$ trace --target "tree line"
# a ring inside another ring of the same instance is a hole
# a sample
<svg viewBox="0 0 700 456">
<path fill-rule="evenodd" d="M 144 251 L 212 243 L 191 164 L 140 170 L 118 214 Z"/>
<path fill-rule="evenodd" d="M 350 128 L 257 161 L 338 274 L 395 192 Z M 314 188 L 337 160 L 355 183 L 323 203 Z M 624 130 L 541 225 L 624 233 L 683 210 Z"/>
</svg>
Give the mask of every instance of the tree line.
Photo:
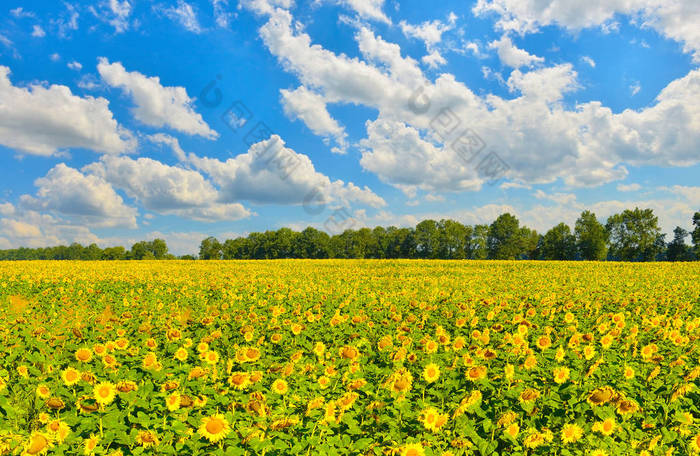
<svg viewBox="0 0 700 456">
<path fill-rule="evenodd" d="M 190 255 L 176 257 L 168 252 L 167 244 L 161 239 L 137 242 L 129 251 L 122 247 L 99 248 L 96 244 L 84 247 L 79 244 L 35 249 L 20 248 L 0 251 L 0 260 L 63 259 L 96 260 L 147 259 L 278 259 L 291 258 L 446 259 L 490 259 L 652 261 L 692 261 L 700 259 L 700 212 L 695 213 L 692 220 L 693 231 L 689 232 L 679 226 L 674 229 L 673 238 L 667 243 L 652 209 L 634 209 L 611 215 L 603 225 L 591 211 L 583 211 L 572 228 L 561 222 L 542 235 L 523 225 L 513 214 L 501 214 L 492 224 L 465 225 L 453 220 L 424 220 L 413 228 L 383 227 L 350 229 L 333 236 L 311 227 L 299 232 L 286 228 L 273 231 L 258 232 L 222 242 L 211 236 L 201 242 L 198 256 Z M 685 243 L 690 235 L 692 245 Z"/>
</svg>

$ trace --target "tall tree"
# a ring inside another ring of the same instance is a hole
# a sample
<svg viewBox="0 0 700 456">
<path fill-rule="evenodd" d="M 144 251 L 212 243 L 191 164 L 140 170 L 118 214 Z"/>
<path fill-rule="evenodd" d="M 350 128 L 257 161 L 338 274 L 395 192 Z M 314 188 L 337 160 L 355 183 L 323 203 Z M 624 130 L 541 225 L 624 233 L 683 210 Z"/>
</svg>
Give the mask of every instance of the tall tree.
<svg viewBox="0 0 700 456">
<path fill-rule="evenodd" d="M 433 220 L 424 220 L 416 225 L 414 232 L 417 253 L 420 258 L 428 259 L 436 257 L 437 253 L 438 239 L 438 230 L 437 223 Z"/>
<path fill-rule="evenodd" d="M 684 229 L 677 226 L 674 230 L 674 238 L 668 245 L 666 255 L 666 259 L 669 261 L 690 261 L 692 258 L 692 251 L 690 246 L 685 243 L 685 238 L 690 234 Z"/>
<path fill-rule="evenodd" d="M 571 232 L 570 227 L 564 223 L 560 223 L 547 232 L 542 239 L 541 250 L 541 257 L 545 260 L 572 260 L 575 258 L 576 246 L 576 238 Z"/>
<path fill-rule="evenodd" d="M 490 225 L 487 238 L 488 256 L 489 259 L 509 260 L 519 259 L 524 250 L 524 244 L 523 233 L 520 228 L 518 219 L 510 213 L 506 213 L 501 215 Z"/>
<path fill-rule="evenodd" d="M 222 258 L 222 251 L 223 247 L 219 241 L 214 237 L 208 237 L 201 242 L 200 247 L 199 254 L 199 258 L 205 260 L 217 260 Z"/>
<path fill-rule="evenodd" d="M 482 224 L 473 226 L 472 234 L 467 247 L 467 258 L 477 260 L 485 260 L 488 256 L 488 238 L 489 226 L 484 224 Z"/>
<path fill-rule="evenodd" d="M 642 209 L 636 208 L 632 210 L 626 210 L 619 214 L 615 214 L 608 218 L 606 226 L 610 241 L 610 252 L 612 256 L 623 261 L 655 261 L 664 248 L 663 235 L 658 225 L 658 218 L 654 214 L 652 209 Z"/>
<path fill-rule="evenodd" d="M 693 217 L 693 221 L 694 229 L 692 233 L 692 240 L 694 248 L 694 251 L 696 259 L 700 260 L 700 212 L 696 212 Z"/>
<path fill-rule="evenodd" d="M 597 219 L 595 214 L 592 211 L 584 210 L 576 222 L 574 232 L 577 252 L 583 260 L 596 261 L 606 260 L 608 249 L 607 245 L 608 239 L 608 234 L 605 228 Z"/>
<path fill-rule="evenodd" d="M 466 248 L 466 242 L 467 230 L 465 226 L 455 220 L 443 219 L 437 225 L 438 230 L 437 237 L 437 257 L 444 259 L 461 259 L 465 258 Z"/>
</svg>

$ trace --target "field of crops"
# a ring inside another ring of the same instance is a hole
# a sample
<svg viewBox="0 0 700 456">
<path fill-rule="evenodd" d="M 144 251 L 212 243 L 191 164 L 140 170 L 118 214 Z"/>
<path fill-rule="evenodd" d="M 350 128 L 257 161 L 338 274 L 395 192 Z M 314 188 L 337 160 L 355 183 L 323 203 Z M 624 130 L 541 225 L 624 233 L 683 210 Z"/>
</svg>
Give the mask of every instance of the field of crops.
<svg viewBox="0 0 700 456">
<path fill-rule="evenodd" d="M 700 453 L 700 264 L 662 264 L 488 262 L 326 261 L 218 262 L 41 262 L 0 264 L 0 454 L 73 454 L 302 455 L 526 455 L 683 455 Z"/>
</svg>

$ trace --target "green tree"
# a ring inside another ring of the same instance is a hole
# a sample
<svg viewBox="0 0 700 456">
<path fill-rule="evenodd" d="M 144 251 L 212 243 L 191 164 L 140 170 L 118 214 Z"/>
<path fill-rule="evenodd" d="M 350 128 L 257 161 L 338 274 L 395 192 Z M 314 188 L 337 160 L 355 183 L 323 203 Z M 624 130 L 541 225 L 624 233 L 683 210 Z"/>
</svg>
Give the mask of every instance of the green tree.
<svg viewBox="0 0 700 456">
<path fill-rule="evenodd" d="M 199 259 L 206 260 L 217 260 L 222 258 L 222 253 L 223 247 L 219 241 L 214 237 L 208 237 L 201 242 L 200 246 L 199 255 Z"/>
<path fill-rule="evenodd" d="M 155 259 L 164 259 L 168 252 L 168 248 L 165 240 L 157 238 L 150 242 L 149 248 L 152 253 Z"/>
<path fill-rule="evenodd" d="M 438 224 L 433 220 L 424 220 L 416 225 L 414 233 L 417 254 L 419 258 L 428 259 L 433 258 L 437 256 L 438 238 Z"/>
<path fill-rule="evenodd" d="M 447 219 L 442 219 L 437 226 L 437 257 L 444 259 L 464 259 L 466 255 L 467 229 L 464 225 L 456 221 Z"/>
<path fill-rule="evenodd" d="M 613 257 L 623 261 L 655 261 L 657 256 L 664 250 L 663 235 L 658 225 L 658 218 L 654 214 L 652 209 L 642 209 L 636 208 L 632 210 L 626 210 L 619 214 L 615 214 L 608 218 L 606 226 L 610 241 L 610 252 Z"/>
<path fill-rule="evenodd" d="M 472 234 L 467 247 L 467 258 L 477 260 L 485 260 L 488 256 L 488 238 L 489 226 L 484 224 L 473 226 Z"/>
<path fill-rule="evenodd" d="M 690 234 L 684 229 L 677 226 L 674 230 L 674 239 L 667 245 L 666 259 L 669 261 L 688 261 L 692 260 L 692 251 L 690 246 L 685 243 L 685 238 Z"/>
<path fill-rule="evenodd" d="M 122 260 L 126 258 L 126 252 L 125 248 L 121 246 L 115 247 L 109 247 L 104 249 L 102 255 L 102 259 L 107 260 Z"/>
<path fill-rule="evenodd" d="M 597 219 L 595 214 L 585 209 L 575 223 L 574 233 L 578 255 L 584 260 L 595 261 L 606 260 L 608 249 L 607 245 L 608 239 L 608 233 L 603 225 Z"/>
<path fill-rule="evenodd" d="M 520 228 L 518 219 L 510 213 L 506 213 L 499 216 L 489 227 L 487 238 L 488 258 L 491 259 L 508 260 L 519 259 L 524 250 L 523 233 Z"/>
<path fill-rule="evenodd" d="M 539 235 L 536 230 L 525 227 L 521 227 L 520 230 L 521 234 L 522 250 L 521 255 L 526 259 L 534 260 L 538 258 L 539 252 L 538 247 L 539 247 L 542 236 Z"/>
<path fill-rule="evenodd" d="M 542 259 L 547 260 L 574 260 L 576 251 L 576 238 L 571 232 L 570 227 L 564 223 L 560 223 L 548 231 L 543 237 L 540 251 Z"/>
<path fill-rule="evenodd" d="M 700 212 L 696 212 L 693 217 L 693 221 L 694 229 L 692 233 L 692 241 L 694 248 L 695 257 L 700 260 Z"/>
</svg>

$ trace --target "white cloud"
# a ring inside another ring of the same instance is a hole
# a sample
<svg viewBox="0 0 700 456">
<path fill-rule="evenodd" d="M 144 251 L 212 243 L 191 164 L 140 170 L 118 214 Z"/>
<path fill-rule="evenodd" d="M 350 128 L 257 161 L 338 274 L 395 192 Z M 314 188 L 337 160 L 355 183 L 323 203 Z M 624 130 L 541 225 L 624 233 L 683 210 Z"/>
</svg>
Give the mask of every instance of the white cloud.
<svg viewBox="0 0 700 456">
<path fill-rule="evenodd" d="M 692 101 L 700 97 L 700 70 L 693 70 L 688 75 L 669 84 L 657 97 L 655 104 L 639 110 L 628 110 L 616 114 L 596 100 L 568 107 L 563 101 L 566 94 L 579 89 L 578 76 L 572 65 L 567 63 L 527 71 L 513 70 L 506 84 L 515 96 L 506 98 L 491 94 L 478 95 L 450 74 L 441 74 L 433 81 L 428 80 L 414 60 L 403 56 L 399 47 L 382 39 L 364 28 L 355 35 L 363 58 L 350 58 L 343 54 L 336 54 L 314 43 L 287 11 L 273 10 L 259 31 L 264 43 L 286 70 L 295 75 L 306 88 L 322 95 L 325 102 L 361 105 L 378 111 L 378 120 L 367 122 L 367 132 L 361 164 L 366 169 L 377 173 L 381 179 L 409 194 L 417 189 L 455 191 L 480 188 L 481 182 L 459 156 L 449 152 L 442 154 L 427 171 L 418 174 L 414 154 L 430 157 L 449 147 L 468 126 L 483 140 L 488 150 L 496 151 L 510 168 L 508 177 L 523 185 L 552 182 L 560 179 L 570 186 L 594 186 L 624 178 L 628 173 L 625 165 L 686 166 L 698 162 L 697 147 L 700 142 L 700 106 Z M 433 122 L 437 115 L 448 112 L 457 125 L 451 132 L 438 132 Z M 379 134 L 371 129 L 380 124 L 395 126 L 387 130 L 397 135 Z M 406 139 L 411 137 L 413 149 L 405 147 Z M 460 178 L 457 170 L 465 169 Z M 414 91 L 422 87 L 422 93 Z"/>
<path fill-rule="evenodd" d="M 635 82 L 629 87 L 632 96 L 636 95 L 641 90 L 641 86 L 639 82 L 637 80 L 636 82 Z"/>
<path fill-rule="evenodd" d="M 170 19 L 179 23 L 188 31 L 198 34 L 202 32 L 202 28 L 201 27 L 195 11 L 191 5 L 183 0 L 178 0 L 177 7 L 163 8 L 159 10 Z"/>
<path fill-rule="evenodd" d="M 128 19 L 131 13 L 132 9 L 130 2 L 127 0 L 119 1 L 121 0 L 109 0 L 108 6 L 112 16 L 109 20 L 109 24 L 115 28 L 116 33 L 121 33 L 126 31 L 129 26 L 129 21 Z"/>
<path fill-rule="evenodd" d="M 293 119 L 301 119 L 317 136 L 331 137 L 335 139 L 339 146 L 333 149 L 334 151 L 344 153 L 347 146 L 345 141 L 346 135 L 344 128 L 340 126 L 336 120 L 332 118 L 330 114 L 327 110 L 326 103 L 323 97 L 317 93 L 309 90 L 303 85 L 292 91 L 283 89 L 279 92 L 281 93 L 284 110 L 287 116 Z"/>
<path fill-rule="evenodd" d="M 32 18 L 36 17 L 35 13 L 34 13 L 30 11 L 26 11 L 21 7 L 16 7 L 18 8 L 11 9 L 10 12 L 11 15 L 17 18 Z"/>
<path fill-rule="evenodd" d="M 34 182 L 38 189 L 35 196 L 22 195 L 20 199 L 22 205 L 32 210 L 45 211 L 62 216 L 68 217 L 78 222 L 101 227 L 122 227 L 135 228 L 137 211 L 125 204 L 123 200 L 106 180 L 94 175 L 86 175 L 61 163 L 50 170 L 45 177 L 39 178 Z"/>
<path fill-rule="evenodd" d="M 58 30 L 59 37 L 64 38 L 68 36 L 70 32 L 78 29 L 78 23 L 79 13 L 76 7 L 69 3 L 64 3 L 67 12 L 59 14 L 57 18 L 51 20 L 51 22 Z"/>
<path fill-rule="evenodd" d="M 232 14 L 227 10 L 228 6 L 228 0 L 211 0 L 214 12 L 215 21 L 218 27 L 227 28 L 229 24 Z"/>
<path fill-rule="evenodd" d="M 32 34 L 30 34 L 34 37 L 39 37 L 37 38 L 45 37 L 46 35 L 45 31 L 43 29 L 40 25 L 34 25 L 33 27 Z"/>
<path fill-rule="evenodd" d="M 595 68 L 596 66 L 596 62 L 589 56 L 582 56 L 581 59 L 582 62 L 588 65 L 592 68 Z"/>
<path fill-rule="evenodd" d="M 489 49 L 497 49 L 497 53 L 502 63 L 513 68 L 519 68 L 525 66 L 531 66 L 535 64 L 544 62 L 544 58 L 530 54 L 526 51 L 515 46 L 507 35 L 503 35 L 500 39 L 489 43 Z"/>
<path fill-rule="evenodd" d="M 675 1 L 657 0 L 597 0 L 586 2 L 575 0 L 564 0 L 552 3 L 535 0 L 479 0 L 473 10 L 478 16 L 493 13 L 498 16 L 497 27 L 503 30 L 521 33 L 533 33 L 541 27 L 555 24 L 576 31 L 586 28 L 599 26 L 609 32 L 615 28 L 613 20 L 616 14 L 642 17 L 636 21 L 644 26 L 653 28 L 668 38 L 684 43 L 685 52 L 694 53 L 695 60 L 700 62 L 700 27 L 696 27 L 700 20 L 700 6 L 696 0 L 679 0 Z"/>
<path fill-rule="evenodd" d="M 103 80 L 110 86 L 119 88 L 132 98 L 136 106 L 132 110 L 134 117 L 141 122 L 149 126 L 158 127 L 168 126 L 178 131 L 192 135 L 198 135 L 211 139 L 217 138 L 218 134 L 207 125 L 200 114 L 196 113 L 193 107 L 194 99 L 189 97 L 184 87 L 168 87 L 161 84 L 159 77 L 148 77 L 136 71 L 127 72 L 120 62 L 111 63 L 105 58 L 100 58 L 97 69 Z"/>
<path fill-rule="evenodd" d="M 436 47 L 442 42 L 442 35 L 455 27 L 457 17 L 454 13 L 450 13 L 446 23 L 439 20 L 427 21 L 419 25 L 415 25 L 409 24 L 405 21 L 401 21 L 399 25 L 404 35 L 410 37 L 423 41 L 429 54 L 422 58 L 422 61 L 432 68 L 436 68 L 447 63 L 443 56 L 442 56 Z"/>
<path fill-rule="evenodd" d="M 290 9 L 294 4 L 293 0 L 239 0 L 239 8 L 245 7 L 246 8 L 253 11 L 258 14 L 271 14 L 277 8 Z"/>
<path fill-rule="evenodd" d="M 0 106 L 0 143 L 24 153 L 47 156 L 69 148 L 83 148 L 105 153 L 119 153 L 127 151 L 131 146 L 127 133 L 120 128 L 108 107 L 108 102 L 105 98 L 81 97 L 73 95 L 68 87 L 60 85 L 31 85 L 25 88 L 13 86 L 9 78 L 10 69 L 0 65 L 0 99 L 5 100 Z"/>
<path fill-rule="evenodd" d="M 60 56 L 58 53 L 54 53 L 49 56 L 52 61 L 55 62 L 59 61 L 61 57 Z"/>
<path fill-rule="evenodd" d="M 284 141 L 276 134 L 268 139 L 252 145 L 248 151 L 224 162 L 213 158 L 201 158 L 189 153 L 187 160 L 195 167 L 210 176 L 213 182 L 220 187 L 222 202 L 247 201 L 258 204 L 300 205 L 306 202 L 344 204 L 357 203 L 379 208 L 387 203 L 367 187 L 359 188 L 351 182 L 347 184 L 340 180 L 331 181 L 328 177 L 316 171 L 309 157 L 286 147 Z"/>
<path fill-rule="evenodd" d="M 67 64 L 67 66 L 68 68 L 76 71 L 80 71 L 82 68 L 82 64 L 76 61 L 72 61 Z"/>
<path fill-rule="evenodd" d="M 190 170 L 175 166 L 170 166 L 153 159 L 143 157 L 136 159 L 123 156 L 117 157 L 105 157 L 99 162 L 88 165 L 82 170 L 102 179 L 117 188 L 125 191 L 127 195 L 136 200 L 147 209 L 162 214 L 173 214 L 201 221 L 236 220 L 247 217 L 252 214 L 240 204 L 221 204 L 219 194 L 212 184 L 196 171 Z"/>
<path fill-rule="evenodd" d="M 344 4 L 356 12 L 361 18 L 373 20 L 386 23 L 391 23 L 390 20 L 382 10 L 384 4 L 384 0 L 339 0 Z"/>
<path fill-rule="evenodd" d="M 7 217 L 8 216 L 14 215 L 16 209 L 15 209 L 14 205 L 8 202 L 9 203 L 0 203 L 0 215 Z"/>
<path fill-rule="evenodd" d="M 641 189 L 641 185 L 636 183 L 632 183 L 630 184 L 618 184 L 616 188 L 617 188 L 618 191 L 623 192 L 633 192 L 637 191 Z"/>
</svg>

